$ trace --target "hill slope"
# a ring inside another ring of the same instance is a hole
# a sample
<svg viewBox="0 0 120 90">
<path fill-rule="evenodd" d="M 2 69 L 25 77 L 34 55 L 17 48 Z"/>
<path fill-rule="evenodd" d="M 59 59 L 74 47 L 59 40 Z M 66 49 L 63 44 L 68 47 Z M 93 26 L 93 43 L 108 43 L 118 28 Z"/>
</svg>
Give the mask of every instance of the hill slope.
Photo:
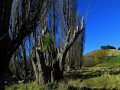
<svg viewBox="0 0 120 90">
<path fill-rule="evenodd" d="M 105 51 L 107 55 L 107 60 L 103 63 L 99 63 L 101 64 L 105 64 L 102 66 L 112 65 L 120 63 L 120 50 L 110 49 L 106 49 Z M 96 65 L 93 59 L 93 54 L 95 51 L 99 51 L 97 50 L 90 52 L 84 55 L 84 61 L 83 65 L 86 66 L 92 66 Z M 107 62 L 106 63 L 106 61 L 107 61 Z"/>
<path fill-rule="evenodd" d="M 112 49 L 105 49 L 106 52 L 108 56 L 116 56 L 120 55 L 120 50 Z M 90 52 L 85 54 L 84 56 L 92 56 L 95 51 L 99 51 L 97 50 Z"/>
</svg>

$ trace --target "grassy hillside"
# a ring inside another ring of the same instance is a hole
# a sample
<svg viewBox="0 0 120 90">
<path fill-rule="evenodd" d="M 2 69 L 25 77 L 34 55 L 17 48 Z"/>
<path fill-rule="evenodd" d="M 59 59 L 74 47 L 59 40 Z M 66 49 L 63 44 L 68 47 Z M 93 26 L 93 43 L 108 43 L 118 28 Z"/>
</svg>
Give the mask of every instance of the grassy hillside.
<svg viewBox="0 0 120 90">
<path fill-rule="evenodd" d="M 111 65 L 113 62 L 113 64 L 117 63 L 117 60 L 119 63 L 120 50 L 110 49 L 105 49 L 107 50 L 103 50 L 106 52 L 106 56 L 107 58 L 105 62 L 104 63 L 105 67 L 108 63 L 107 61 L 109 61 L 109 66 L 111 61 Z M 99 51 L 100 50 L 96 50 L 91 52 L 90 52 L 84 55 L 84 61 L 83 65 L 86 66 L 92 66 L 96 65 L 93 59 L 93 56 L 94 52 Z M 113 61 L 112 62 L 112 60 L 113 60 Z M 115 61 L 115 62 L 114 63 L 114 61 Z M 106 64 L 106 62 L 107 62 L 107 63 Z"/>
<path fill-rule="evenodd" d="M 116 56 L 120 55 L 120 50 L 112 49 L 107 49 L 103 51 L 106 51 L 108 57 L 109 56 Z M 84 56 L 92 56 L 95 51 L 98 51 L 96 50 L 85 54 Z"/>
<path fill-rule="evenodd" d="M 116 67 L 120 66 L 120 56 L 113 56 L 115 57 L 111 57 L 105 62 L 101 63 L 95 66 L 104 67 Z"/>
</svg>

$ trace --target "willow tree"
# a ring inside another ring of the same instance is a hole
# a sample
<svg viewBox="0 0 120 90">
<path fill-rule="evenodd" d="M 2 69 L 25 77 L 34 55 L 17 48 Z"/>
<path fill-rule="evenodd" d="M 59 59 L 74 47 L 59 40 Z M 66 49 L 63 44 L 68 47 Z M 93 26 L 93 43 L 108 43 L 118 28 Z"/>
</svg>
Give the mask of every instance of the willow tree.
<svg viewBox="0 0 120 90">
<path fill-rule="evenodd" d="M 50 12 L 50 17 L 46 19 L 46 21 L 50 21 L 50 25 L 47 24 L 43 25 L 43 33 L 40 34 L 39 39 L 40 42 L 37 44 L 39 44 L 36 48 L 35 52 L 35 56 L 32 57 L 36 57 L 34 61 L 36 61 L 36 63 L 33 62 L 34 68 L 36 75 L 38 84 L 41 84 L 53 81 L 59 81 L 59 80 L 64 78 L 63 74 L 65 65 L 66 56 L 68 52 L 78 38 L 80 34 L 81 35 L 82 35 L 85 29 L 85 27 L 84 18 L 82 17 L 74 16 L 74 14 L 73 12 L 69 10 L 70 13 L 71 14 L 66 16 L 66 9 L 64 14 L 64 5 L 65 3 L 62 4 L 62 1 L 58 0 L 54 0 L 53 4 L 52 2 L 51 4 L 51 8 L 49 14 Z M 58 40 L 59 44 L 59 45 L 56 44 L 56 40 L 57 36 L 59 36 L 62 38 Z M 44 43 L 44 39 L 46 42 L 46 34 L 50 39 L 48 40 L 49 42 Z M 56 27 L 60 27 L 60 34 L 56 33 L 58 32 L 58 28 L 57 30 Z M 70 7 L 73 8 L 75 7 L 75 3 L 74 5 Z M 51 58 L 47 59 L 47 56 Z M 46 53 L 47 51 L 47 55 L 45 55 Z M 73 1 L 70 2 L 74 3 Z M 58 23 L 60 24 L 57 24 Z"/>
</svg>

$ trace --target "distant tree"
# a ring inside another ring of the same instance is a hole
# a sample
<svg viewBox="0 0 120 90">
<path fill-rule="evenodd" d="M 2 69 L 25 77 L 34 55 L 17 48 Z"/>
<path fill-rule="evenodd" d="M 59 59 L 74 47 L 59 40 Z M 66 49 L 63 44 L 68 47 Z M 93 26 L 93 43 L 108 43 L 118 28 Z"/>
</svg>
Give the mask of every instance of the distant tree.
<svg viewBox="0 0 120 90">
<path fill-rule="evenodd" d="M 118 47 L 118 50 L 120 50 L 120 47 Z"/>
<path fill-rule="evenodd" d="M 117 49 L 115 47 L 110 45 L 105 45 L 107 46 L 101 46 L 101 49 Z"/>
</svg>

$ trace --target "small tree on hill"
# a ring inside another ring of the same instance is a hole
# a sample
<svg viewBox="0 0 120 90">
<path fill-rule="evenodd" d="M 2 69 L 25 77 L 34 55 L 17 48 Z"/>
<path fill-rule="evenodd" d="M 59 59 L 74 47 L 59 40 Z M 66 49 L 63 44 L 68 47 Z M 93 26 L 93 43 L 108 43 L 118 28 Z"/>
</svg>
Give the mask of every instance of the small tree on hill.
<svg viewBox="0 0 120 90">
<path fill-rule="evenodd" d="M 118 50 L 120 50 L 120 47 L 118 47 Z"/>
<path fill-rule="evenodd" d="M 105 45 L 107 46 L 101 46 L 101 49 L 116 49 L 116 47 L 109 45 Z"/>
</svg>

